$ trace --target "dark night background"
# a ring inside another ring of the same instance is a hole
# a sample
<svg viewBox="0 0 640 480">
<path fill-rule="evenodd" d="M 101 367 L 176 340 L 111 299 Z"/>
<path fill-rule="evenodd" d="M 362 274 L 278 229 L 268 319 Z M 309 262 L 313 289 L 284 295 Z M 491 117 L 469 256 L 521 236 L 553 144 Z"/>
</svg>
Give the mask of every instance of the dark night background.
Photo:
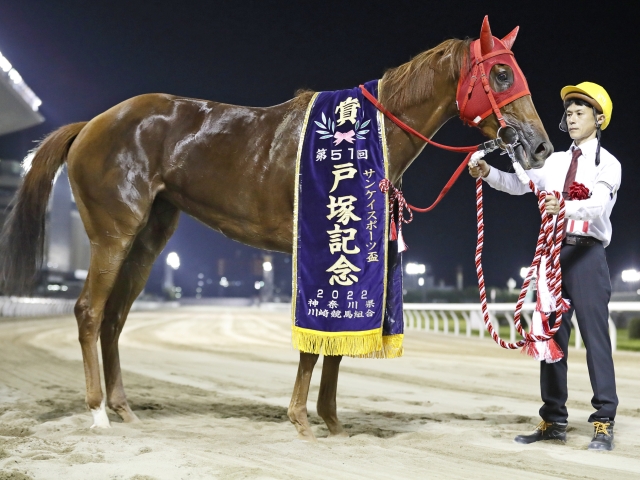
<svg viewBox="0 0 640 480">
<path fill-rule="evenodd" d="M 484 14 L 489 14 L 493 34 L 501 37 L 520 24 L 520 34 L 514 46 L 515 55 L 528 80 L 535 105 L 557 151 L 567 149 L 571 140 L 557 128 L 562 112 L 559 88 L 587 80 L 602 84 L 612 96 L 614 107 L 611 125 L 603 134 L 603 145 L 621 161 L 623 174 L 622 185 L 612 216 L 614 238 L 607 252 L 612 276 L 618 276 L 622 269 L 640 266 L 640 194 L 637 186 L 640 176 L 636 148 L 638 101 L 636 72 L 638 6 L 633 2 L 575 2 L 520 2 L 398 1 L 388 2 L 180 1 L 61 1 L 3 0 L 0 4 L 0 49 L 43 102 L 44 125 L 0 138 L 0 158 L 22 158 L 35 141 L 60 125 L 89 119 L 125 99 L 142 93 L 162 92 L 235 104 L 266 106 L 286 101 L 300 88 L 330 90 L 353 87 L 382 73 L 448 38 L 478 37 Z M 404 231 L 410 249 L 404 260 L 430 263 L 438 280 L 454 283 L 456 266 L 463 265 L 466 285 L 474 283 L 475 214 L 473 181 L 466 173 L 434 212 L 419 215 Z M 489 285 L 503 286 L 509 277 L 517 278 L 520 267 L 531 262 L 540 221 L 533 195 L 514 197 L 486 188 L 485 274 Z M 175 278 L 206 268 L 214 272 L 217 259 L 245 248 L 183 215 L 179 229 L 166 249 L 179 252 L 183 266 Z M 427 147 L 404 177 L 404 191 L 409 202 L 421 207 L 431 203 L 462 157 Z M 452 119 L 434 138 L 448 145 L 468 145 L 483 141 L 480 133 Z M 509 161 L 494 154 L 488 161 L 505 170 Z M 149 286 L 160 285 L 161 268 L 155 268 Z"/>
</svg>

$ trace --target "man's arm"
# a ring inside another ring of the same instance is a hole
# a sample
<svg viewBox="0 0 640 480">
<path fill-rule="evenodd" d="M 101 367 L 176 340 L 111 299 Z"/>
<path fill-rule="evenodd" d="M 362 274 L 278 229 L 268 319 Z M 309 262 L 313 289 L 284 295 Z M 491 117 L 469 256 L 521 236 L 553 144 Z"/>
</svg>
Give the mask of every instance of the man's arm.
<svg viewBox="0 0 640 480">
<path fill-rule="evenodd" d="M 478 178 L 480 176 L 493 188 L 514 195 L 520 195 L 531 192 L 529 186 L 521 183 L 515 173 L 507 173 L 489 165 L 483 160 L 478 160 L 478 167 L 469 167 L 469 172 L 474 178 Z"/>
</svg>

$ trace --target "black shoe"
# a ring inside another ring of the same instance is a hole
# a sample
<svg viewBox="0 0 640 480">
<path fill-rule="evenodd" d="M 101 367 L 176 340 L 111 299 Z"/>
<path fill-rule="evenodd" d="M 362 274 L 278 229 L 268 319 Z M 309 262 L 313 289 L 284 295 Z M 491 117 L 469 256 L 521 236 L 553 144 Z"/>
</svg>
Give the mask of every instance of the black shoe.
<svg viewBox="0 0 640 480">
<path fill-rule="evenodd" d="M 588 447 L 589 450 L 603 450 L 608 451 L 613 450 L 614 446 L 613 442 L 614 438 L 614 434 L 613 429 L 616 422 L 606 419 L 600 419 L 600 421 L 593 421 L 594 429 L 594 435 Z"/>
<path fill-rule="evenodd" d="M 528 444 L 545 440 L 558 440 L 562 442 L 566 442 L 566 431 L 568 423 L 552 422 L 547 422 L 542 420 L 538 425 L 533 433 L 529 435 L 519 435 L 514 438 L 515 443 Z"/>
</svg>

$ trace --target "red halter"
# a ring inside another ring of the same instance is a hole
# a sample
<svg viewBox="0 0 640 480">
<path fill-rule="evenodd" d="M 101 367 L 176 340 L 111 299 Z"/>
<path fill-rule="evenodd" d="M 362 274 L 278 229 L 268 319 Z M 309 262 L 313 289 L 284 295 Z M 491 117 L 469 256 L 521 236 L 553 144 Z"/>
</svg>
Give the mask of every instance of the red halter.
<svg viewBox="0 0 640 480">
<path fill-rule="evenodd" d="M 492 36 L 489 43 L 493 48 L 483 54 L 483 39 L 474 40 L 471 45 L 469 63 L 462 67 L 457 89 L 456 100 L 460 117 L 465 123 L 475 126 L 492 113 L 494 113 L 502 127 L 507 126 L 501 114 L 500 108 L 530 93 L 527 82 L 515 59 L 512 51 L 506 47 L 502 40 Z M 488 77 L 486 73 L 496 64 L 503 64 L 511 67 L 514 77 L 513 83 L 507 90 L 500 92 L 494 92 L 491 88 Z"/>
</svg>

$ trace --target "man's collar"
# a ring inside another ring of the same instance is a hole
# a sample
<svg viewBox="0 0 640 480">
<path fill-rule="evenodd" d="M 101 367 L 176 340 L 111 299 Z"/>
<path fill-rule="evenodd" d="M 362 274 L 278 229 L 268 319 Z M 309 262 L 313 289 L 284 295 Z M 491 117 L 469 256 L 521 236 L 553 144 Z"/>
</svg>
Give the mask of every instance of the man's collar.
<svg viewBox="0 0 640 480">
<path fill-rule="evenodd" d="M 595 156 L 597 146 L 598 142 L 597 137 L 590 140 L 581 144 L 579 147 L 575 145 L 575 142 L 571 144 L 570 151 L 574 151 L 574 148 L 578 148 L 582 151 L 582 155 L 590 158 Z"/>
</svg>

